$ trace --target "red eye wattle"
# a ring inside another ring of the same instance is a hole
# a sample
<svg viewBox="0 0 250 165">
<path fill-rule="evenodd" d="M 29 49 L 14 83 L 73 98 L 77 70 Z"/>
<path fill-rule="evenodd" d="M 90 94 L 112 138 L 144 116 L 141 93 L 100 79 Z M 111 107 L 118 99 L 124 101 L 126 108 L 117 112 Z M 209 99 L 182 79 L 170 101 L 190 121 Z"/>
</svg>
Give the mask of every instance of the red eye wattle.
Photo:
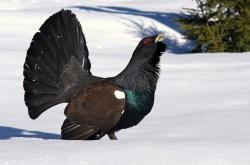
<svg viewBox="0 0 250 165">
<path fill-rule="evenodd" d="M 144 45 L 148 45 L 153 42 L 152 41 L 150 38 L 149 38 L 145 39 L 144 38 L 143 43 Z"/>
</svg>

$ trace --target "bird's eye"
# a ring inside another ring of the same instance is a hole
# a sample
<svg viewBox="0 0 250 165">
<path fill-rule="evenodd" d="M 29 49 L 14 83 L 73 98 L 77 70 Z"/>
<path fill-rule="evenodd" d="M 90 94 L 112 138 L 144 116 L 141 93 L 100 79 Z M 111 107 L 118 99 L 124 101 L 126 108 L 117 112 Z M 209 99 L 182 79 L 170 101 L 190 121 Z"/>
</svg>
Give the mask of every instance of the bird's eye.
<svg viewBox="0 0 250 165">
<path fill-rule="evenodd" d="M 146 45 L 148 45 L 152 43 L 152 39 L 148 38 L 147 38 L 143 40 L 143 44 Z"/>
</svg>

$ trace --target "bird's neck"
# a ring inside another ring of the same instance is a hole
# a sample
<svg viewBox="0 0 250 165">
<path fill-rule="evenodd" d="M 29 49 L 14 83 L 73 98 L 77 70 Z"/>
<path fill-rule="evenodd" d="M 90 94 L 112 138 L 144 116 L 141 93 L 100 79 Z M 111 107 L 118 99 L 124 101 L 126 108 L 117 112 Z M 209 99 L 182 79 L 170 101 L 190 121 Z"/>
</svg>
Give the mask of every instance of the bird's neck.
<svg viewBox="0 0 250 165">
<path fill-rule="evenodd" d="M 142 92 L 152 92 L 154 93 L 159 76 L 159 70 L 158 63 L 156 64 L 152 64 L 145 62 L 143 63 L 142 61 L 136 62 L 135 62 L 132 60 L 131 60 L 125 69 L 119 74 L 115 77 L 114 78 L 115 84 L 116 84 L 127 90 Z"/>
</svg>

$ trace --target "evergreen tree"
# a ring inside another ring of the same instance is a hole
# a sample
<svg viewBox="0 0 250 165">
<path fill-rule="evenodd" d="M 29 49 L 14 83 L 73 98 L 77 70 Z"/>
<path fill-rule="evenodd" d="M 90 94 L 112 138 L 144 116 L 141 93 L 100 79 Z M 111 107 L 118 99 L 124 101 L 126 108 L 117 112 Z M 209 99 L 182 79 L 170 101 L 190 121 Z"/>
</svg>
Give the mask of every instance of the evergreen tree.
<svg viewBox="0 0 250 165">
<path fill-rule="evenodd" d="M 238 1 L 230 0 L 196 0 L 197 4 L 197 9 L 186 9 L 187 13 L 185 15 L 177 20 L 181 23 L 182 27 L 186 34 L 186 37 L 197 42 L 197 46 L 194 50 L 194 52 L 237 52 L 250 51 L 250 0 L 236 0 Z"/>
</svg>

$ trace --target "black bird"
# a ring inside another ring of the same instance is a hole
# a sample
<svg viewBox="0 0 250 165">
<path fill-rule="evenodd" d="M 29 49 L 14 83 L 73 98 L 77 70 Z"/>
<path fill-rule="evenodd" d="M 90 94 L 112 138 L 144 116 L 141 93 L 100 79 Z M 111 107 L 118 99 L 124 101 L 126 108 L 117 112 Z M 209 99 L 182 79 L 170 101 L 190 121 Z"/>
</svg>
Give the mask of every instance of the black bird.
<svg viewBox="0 0 250 165">
<path fill-rule="evenodd" d="M 141 40 L 136 48 L 128 65 L 121 73 L 116 76 L 107 78 L 103 78 L 92 75 L 90 70 L 91 66 L 90 60 L 85 38 L 80 24 L 75 15 L 69 10 L 61 10 L 47 19 L 44 24 L 40 27 L 40 31 L 35 34 L 28 50 L 24 65 L 24 78 L 23 85 L 25 92 L 25 103 L 28 108 L 29 116 L 34 120 L 43 112 L 53 106 L 60 103 L 67 102 L 68 104 L 65 110 L 66 118 L 61 128 L 62 139 L 99 139 L 107 134 L 110 139 L 117 139 L 114 132 L 137 125 L 151 110 L 154 102 L 154 95 L 159 74 L 159 63 L 161 54 L 165 51 L 166 45 L 162 42 L 164 38 L 160 35 L 145 38 Z"/>
</svg>

